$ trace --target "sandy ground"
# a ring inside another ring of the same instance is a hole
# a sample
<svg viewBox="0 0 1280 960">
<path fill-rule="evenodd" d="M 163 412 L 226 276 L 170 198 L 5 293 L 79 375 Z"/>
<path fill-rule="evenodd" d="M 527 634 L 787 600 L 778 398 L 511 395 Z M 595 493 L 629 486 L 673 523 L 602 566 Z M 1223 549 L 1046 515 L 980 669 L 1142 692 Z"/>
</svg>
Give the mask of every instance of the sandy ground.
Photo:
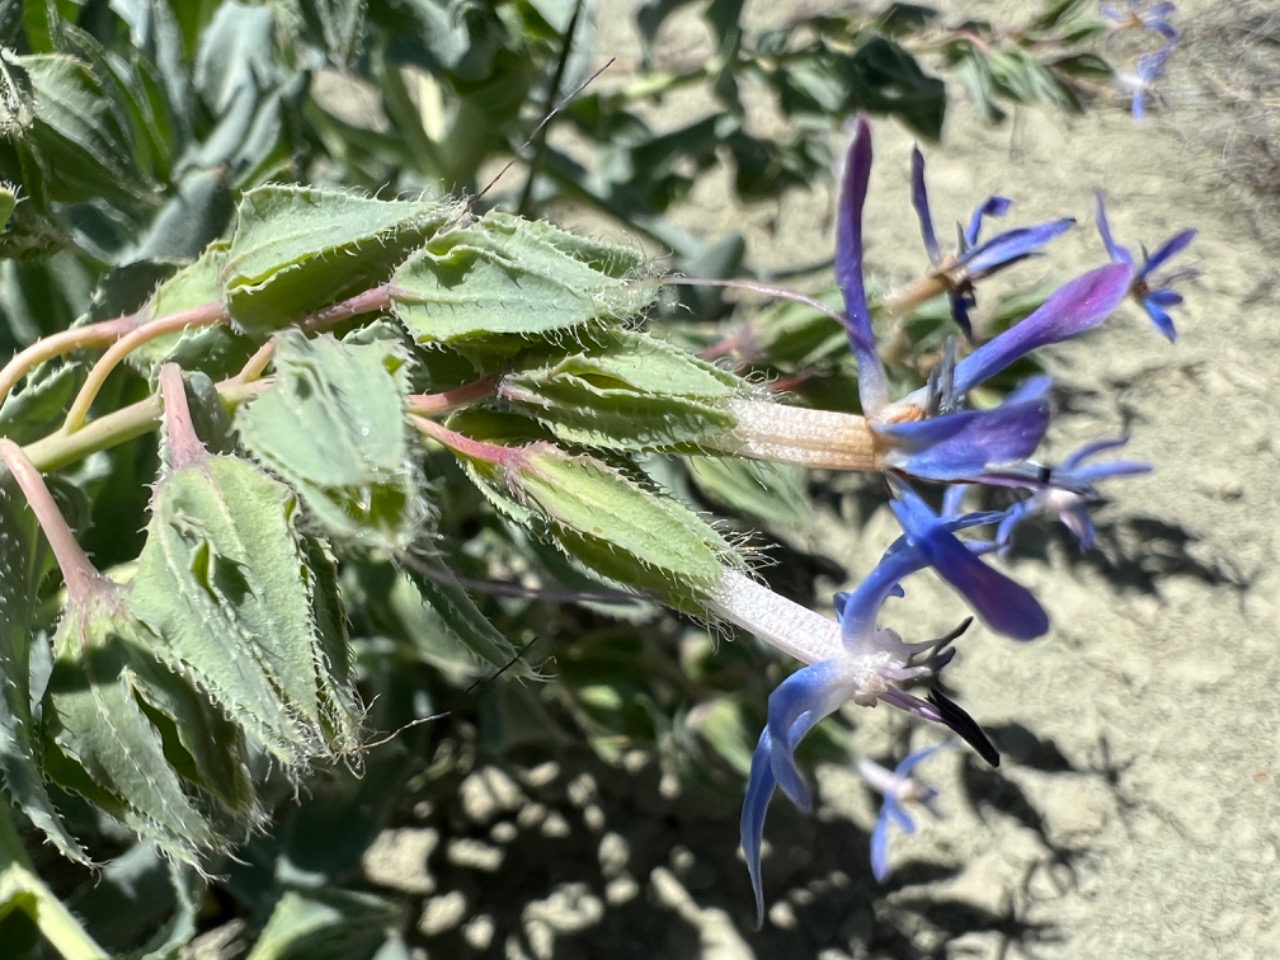
<svg viewBox="0 0 1280 960">
<path fill-rule="evenodd" d="M 510 772 L 481 770 L 421 823 L 385 835 L 369 859 L 370 878 L 415 895 L 426 955 L 557 958 L 1010 957 L 1065 958 L 1280 957 L 1280 658 L 1276 651 L 1280 485 L 1277 358 L 1280 354 L 1280 219 L 1228 176 L 1230 130 L 1188 74 L 1196 49 L 1175 61 L 1167 108 L 1139 126 L 1118 105 L 1079 118 L 1028 109 L 1003 128 L 987 128 L 957 96 L 943 147 L 929 149 L 935 220 L 949 223 L 993 191 L 1013 196 L 1020 223 L 1073 214 L 1081 225 L 1020 276 L 1062 280 L 1105 259 L 1092 222 L 1092 189 L 1105 188 L 1118 238 L 1152 247 L 1185 225 L 1201 230 L 1187 261 L 1205 272 L 1184 285 L 1177 346 L 1162 340 L 1135 306 L 1127 306 L 1096 335 L 1051 353 L 1064 413 L 1054 428 L 1050 460 L 1091 439 L 1131 432 L 1130 455 L 1156 464 L 1153 476 L 1113 483 L 1114 501 L 1100 513 L 1101 549 L 1083 558 L 1057 533 L 1024 538 L 1012 572 L 1036 588 L 1055 620 L 1048 639 L 1021 647 L 978 630 L 962 639 L 950 682 L 1006 754 L 997 773 L 959 749 L 935 757 L 926 769 L 947 815 L 914 838 L 895 837 L 893 878 L 878 889 L 864 866 L 874 802 L 849 769 L 819 769 L 820 812 L 806 819 L 776 800 L 768 825 L 765 876 L 771 909 L 763 932 L 753 933 L 750 892 L 737 848 L 736 804 L 686 794 L 640 758 L 623 774 L 580 754 Z M 757 262 L 786 266 L 831 246 L 831 190 L 823 185 L 777 209 L 740 210 L 718 197 L 711 184 L 695 224 L 710 235 L 744 223 L 757 234 Z M 908 204 L 908 135 L 881 121 L 867 218 L 871 265 L 903 281 L 924 263 Z M 951 627 L 963 612 L 959 602 L 937 584 L 913 582 L 902 632 L 920 638 Z M 937 737 L 883 710 L 859 717 L 859 746 L 880 757 Z M 883 509 L 827 546 L 861 573 L 896 532 Z M 624 63 L 635 50 L 621 15 L 608 17 L 603 34 Z M 1187 3 L 1183 22 L 1194 24 L 1211 3 Z"/>
</svg>

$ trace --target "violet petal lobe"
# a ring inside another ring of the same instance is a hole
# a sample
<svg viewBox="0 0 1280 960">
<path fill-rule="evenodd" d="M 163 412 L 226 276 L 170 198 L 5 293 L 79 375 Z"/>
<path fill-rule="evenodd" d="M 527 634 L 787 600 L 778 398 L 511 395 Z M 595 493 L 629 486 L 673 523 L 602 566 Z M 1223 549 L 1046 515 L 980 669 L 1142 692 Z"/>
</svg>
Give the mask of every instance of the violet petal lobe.
<svg viewBox="0 0 1280 960">
<path fill-rule="evenodd" d="M 1070 228 L 1076 222 L 1074 218 L 1064 218 L 1059 220 L 1028 227 L 1009 230 L 967 251 L 957 262 L 971 278 L 981 277 L 1025 258 L 1038 255 L 1041 247 Z"/>
<path fill-rule="evenodd" d="M 920 223 L 921 232 L 925 247 L 931 263 L 937 265 L 942 257 L 932 222 L 924 176 L 925 160 L 918 146 L 914 146 L 912 152 L 912 203 Z"/>
<path fill-rule="evenodd" d="M 862 220 L 872 161 L 872 148 L 869 124 L 865 116 L 860 114 L 856 122 L 855 135 L 846 156 L 838 214 L 835 261 L 835 276 L 845 302 L 849 342 L 858 367 L 859 391 L 864 413 L 873 417 L 888 401 L 889 392 L 887 377 L 876 347 L 863 279 L 863 241 Z"/>
<path fill-rule="evenodd" d="M 842 657 L 809 665 L 787 677 L 770 695 L 768 706 L 768 726 L 772 742 L 771 760 L 773 776 L 778 786 L 803 811 L 810 812 L 812 807 L 811 791 L 794 758 L 794 749 L 817 724 L 851 698 L 847 676 L 847 659 Z"/>
<path fill-rule="evenodd" d="M 877 433 L 893 439 L 895 448 L 888 459 L 889 466 L 917 477 L 940 481 L 978 480 L 990 465 L 1011 463 L 1028 458 L 1042 442 L 1052 415 L 1047 399 L 1040 398 L 1024 402 L 1004 405 L 991 410 L 964 410 L 931 419 L 875 426 Z"/>
<path fill-rule="evenodd" d="M 776 788 L 776 783 L 772 771 L 771 758 L 773 746 L 768 727 L 762 732 L 754 752 L 740 820 L 741 845 L 754 892 L 757 911 L 757 930 L 763 925 L 764 913 L 764 900 L 761 873 L 761 857 L 764 826 L 769 805 Z"/>
<path fill-rule="evenodd" d="M 1066 284 L 1053 293 L 1040 307 L 1025 319 L 977 349 L 958 363 L 955 372 L 956 391 L 964 394 L 1035 349 L 1071 338 L 1097 326 L 1110 315 L 1128 294 L 1133 278 L 1132 268 L 1122 263 L 1114 263 L 1094 270 Z"/>
<path fill-rule="evenodd" d="M 924 503 L 906 483 L 891 477 L 890 482 L 895 494 L 889 505 L 905 531 L 908 541 L 949 584 L 962 595 L 978 614 L 993 630 L 1017 640 L 1031 640 L 1047 632 L 1049 625 L 1047 613 L 1028 590 L 1004 574 L 986 565 L 971 552 Z"/>
</svg>

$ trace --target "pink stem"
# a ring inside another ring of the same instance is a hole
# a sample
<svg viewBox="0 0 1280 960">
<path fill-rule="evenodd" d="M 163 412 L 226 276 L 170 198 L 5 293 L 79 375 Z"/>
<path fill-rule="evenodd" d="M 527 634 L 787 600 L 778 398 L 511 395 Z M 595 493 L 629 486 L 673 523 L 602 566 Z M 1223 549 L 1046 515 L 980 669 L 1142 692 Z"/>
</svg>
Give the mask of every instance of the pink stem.
<svg viewBox="0 0 1280 960">
<path fill-rule="evenodd" d="M 76 540 L 74 534 L 53 499 L 41 475 L 18 445 L 7 439 L 0 439 L 0 459 L 6 466 L 24 495 L 52 549 L 63 576 L 70 598 L 77 603 L 85 603 L 103 583 L 109 582 L 98 572 Z"/>
<path fill-rule="evenodd" d="M 412 412 L 426 416 L 447 412 L 458 407 L 495 395 L 497 386 L 497 376 L 490 376 L 440 393 L 414 395 L 409 398 L 408 406 Z"/>
<path fill-rule="evenodd" d="M 159 380 L 163 401 L 167 443 L 170 451 L 170 467 L 175 470 L 201 462 L 209 457 L 207 449 L 197 435 L 187 399 L 181 368 L 176 363 L 165 363 L 160 371 Z"/>
</svg>

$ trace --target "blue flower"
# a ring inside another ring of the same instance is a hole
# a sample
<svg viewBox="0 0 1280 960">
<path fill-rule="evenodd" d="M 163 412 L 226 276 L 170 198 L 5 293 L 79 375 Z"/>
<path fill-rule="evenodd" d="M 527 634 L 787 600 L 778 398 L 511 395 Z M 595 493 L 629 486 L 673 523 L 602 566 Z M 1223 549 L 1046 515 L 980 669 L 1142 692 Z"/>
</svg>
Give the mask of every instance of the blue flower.
<svg viewBox="0 0 1280 960">
<path fill-rule="evenodd" d="M 1120 11 L 1109 5 L 1103 5 L 1102 10 L 1103 16 L 1115 24 L 1117 29 L 1150 29 L 1158 33 L 1170 44 L 1175 43 L 1181 38 L 1167 18 L 1176 11 L 1175 4 L 1166 2 L 1156 4 L 1144 10 L 1139 0 L 1128 0 L 1127 11 Z"/>
<path fill-rule="evenodd" d="M 945 726 L 967 741 L 989 764 L 998 765 L 999 755 L 973 718 L 935 688 L 922 698 L 902 688 L 903 684 L 933 681 L 956 654 L 950 644 L 965 630 L 969 621 L 942 638 L 918 643 L 905 643 L 894 630 L 877 628 L 878 612 L 889 597 L 903 597 L 902 579 L 930 565 L 997 631 L 1017 639 L 1031 639 L 1048 631 L 1048 617 L 1028 590 L 986 565 L 955 535 L 960 530 L 994 522 L 1001 514 L 979 513 L 940 519 L 903 483 L 895 482 L 894 510 L 905 530 L 854 592 L 836 594 L 835 605 L 844 644 L 840 655 L 806 666 L 783 681 L 769 697 L 767 724 L 754 751 L 741 820 L 741 842 L 756 897 L 759 923 L 764 912 L 760 859 L 766 813 L 775 790 L 779 788 L 803 810 L 812 809 L 811 791 L 795 760 L 795 749 L 816 724 L 849 701 L 868 708 L 882 702 L 920 718 Z"/>
<path fill-rule="evenodd" d="M 910 776 L 914 768 L 926 759 L 951 745 L 950 740 L 941 743 L 912 752 L 891 771 L 864 757 L 858 757 L 857 769 L 864 779 L 883 796 L 882 807 L 871 837 L 871 861 L 873 874 L 878 881 L 883 883 L 889 875 L 888 852 L 889 830 L 891 825 L 895 825 L 909 835 L 916 833 L 916 823 L 903 807 L 907 803 L 919 803 L 936 819 L 941 819 L 941 814 L 934 802 L 938 795 L 938 790 Z"/>
<path fill-rule="evenodd" d="M 1114 263 L 1127 265 L 1136 269 L 1129 292 L 1137 299 L 1156 327 L 1171 342 L 1177 341 L 1177 333 L 1172 320 L 1165 309 L 1183 303 L 1183 297 L 1167 285 L 1196 274 L 1195 270 L 1184 270 L 1156 279 L 1153 275 L 1163 264 L 1191 244 L 1198 232 L 1195 228 L 1186 229 L 1176 234 L 1150 255 L 1143 248 L 1143 262 L 1141 268 L 1137 268 L 1133 255 L 1129 249 L 1115 242 L 1110 231 L 1102 191 L 1096 191 L 1098 229 L 1109 255 Z"/>
<path fill-rule="evenodd" d="M 1014 530 L 1031 517 L 1044 514 L 1056 515 L 1076 536 L 1082 551 L 1094 547 L 1096 534 L 1086 506 L 1097 495 L 1060 488 L 1044 488 L 1009 508 L 998 526 L 996 541 L 1003 553 L 1010 547 Z M 1084 462 L 1100 453 L 1126 446 L 1127 437 L 1096 442 L 1078 450 L 1052 471 L 1055 476 L 1091 490 L 1095 482 L 1109 477 L 1130 476 L 1148 473 L 1152 470 L 1150 464 L 1134 461 L 1114 461 L 1089 464 Z"/>
<path fill-rule="evenodd" d="M 984 217 L 1002 217 L 1012 204 L 1011 200 L 998 196 L 990 196 L 973 214 L 967 228 L 960 230 L 958 251 L 945 256 L 941 253 L 932 222 L 924 177 L 925 161 L 919 147 L 912 151 L 912 203 L 918 217 L 926 250 L 934 269 L 934 276 L 945 284 L 951 303 L 953 317 L 968 339 L 973 339 L 969 312 L 976 304 L 975 283 L 1021 260 L 1040 255 L 1040 248 L 1075 224 L 1075 218 L 1065 218 L 1028 227 L 1009 230 L 980 243 L 979 237 Z"/>
<path fill-rule="evenodd" d="M 877 348 L 864 286 L 862 220 L 872 161 L 870 129 L 865 116 L 859 116 L 844 170 L 837 225 L 836 278 L 844 299 L 846 330 L 857 366 L 862 409 L 883 448 L 886 468 L 914 476 L 945 482 L 983 482 L 1035 487 L 1043 485 L 1041 469 L 1025 462 L 1042 441 L 1050 419 L 1046 380 L 1040 378 L 993 410 L 961 410 L 967 392 L 1036 348 L 1075 336 L 1101 323 L 1130 291 L 1133 269 L 1124 263 L 1105 266 L 1063 286 L 1029 317 L 982 346 L 948 370 L 944 387 L 928 387 L 896 402 L 890 400 L 887 374 Z M 993 197 L 976 213 L 963 239 L 962 269 L 971 279 L 1030 255 L 1069 220 L 1005 234 L 977 245 L 982 216 L 1003 212 L 1005 202 Z M 921 159 L 916 201 L 931 253 L 937 249 L 924 196 Z"/>
</svg>

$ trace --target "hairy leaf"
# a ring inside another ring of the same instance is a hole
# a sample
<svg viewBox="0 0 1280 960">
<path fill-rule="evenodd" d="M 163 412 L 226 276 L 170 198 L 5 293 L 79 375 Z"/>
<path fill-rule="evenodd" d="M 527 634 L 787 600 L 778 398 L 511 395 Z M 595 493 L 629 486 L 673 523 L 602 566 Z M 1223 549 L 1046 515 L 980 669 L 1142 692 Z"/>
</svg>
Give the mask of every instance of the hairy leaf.
<svg viewBox="0 0 1280 960">
<path fill-rule="evenodd" d="M 395 311 L 418 343 L 457 343 L 472 340 L 491 340 L 502 336 L 535 337 L 554 335 L 593 325 L 602 326 L 632 317 L 645 309 L 656 294 L 653 282 L 643 277 L 644 259 L 637 250 L 585 240 L 547 224 L 496 213 L 465 227 L 442 233 L 398 269 L 393 280 Z"/>
<path fill-rule="evenodd" d="M 696 609 L 696 601 L 708 599 L 727 568 L 739 562 L 730 548 L 714 529 L 686 507 L 639 484 L 615 468 L 589 456 L 572 456 L 547 443 L 534 443 L 523 448 L 504 468 L 480 461 L 467 461 L 468 471 L 499 509 L 606 577 L 684 609 Z"/>
<path fill-rule="evenodd" d="M 423 482 L 407 438 L 405 399 L 408 390 L 409 356 L 398 342 L 383 339 L 363 344 L 343 343 L 327 335 L 313 340 L 294 331 L 279 337 L 275 359 L 277 374 L 272 388 L 237 412 L 237 424 L 243 444 L 259 459 L 298 491 L 310 513 L 329 535 L 357 543 L 403 552 L 415 540 L 429 514 L 420 492 Z"/>
<path fill-rule="evenodd" d="M 64 788 L 81 794 L 177 858 L 198 864 L 202 853 L 225 843 L 198 809 L 184 782 L 183 772 L 202 779 L 202 774 L 231 775 L 231 782 L 218 784 L 220 790 L 230 790 L 233 802 L 252 808 L 252 792 L 237 762 L 215 763 L 216 771 L 200 770 L 194 756 L 183 753 L 175 739 L 179 717 L 190 741 L 208 746 L 210 732 L 193 726 L 200 715 L 198 696 L 178 676 L 153 666 L 138 645 L 135 627 L 120 613 L 122 588 L 112 584 L 83 603 L 70 602 L 54 639 L 55 662 L 49 686 L 45 720 L 50 776 Z M 221 758 L 234 755 L 234 739 L 199 752 Z M 144 679 L 138 668 L 152 674 Z"/>
<path fill-rule="evenodd" d="M 228 310 L 236 323 L 254 335 L 265 335 L 306 313 L 384 281 L 409 251 L 423 243 L 456 216 L 456 205 L 442 200 L 384 201 L 332 190 L 276 184 L 259 187 L 245 194 L 237 211 L 236 226 L 223 271 Z"/>
<path fill-rule="evenodd" d="M 333 568 L 325 553 L 295 530 L 296 498 L 288 488 L 244 460 L 214 456 L 176 470 L 156 484 L 146 546 L 140 556 L 131 599 L 133 614 L 156 634 L 156 654 L 185 671 L 242 727 L 284 764 L 293 765 L 350 748 L 356 744 L 358 716 L 350 674 L 345 621 L 338 604 Z"/>
<path fill-rule="evenodd" d="M 685 451 L 714 436 L 728 432 L 737 425 L 736 418 L 723 407 L 725 401 L 749 393 L 746 383 L 678 348 L 648 336 L 619 330 L 598 335 L 586 351 L 547 363 L 527 366 L 504 378 L 499 393 L 502 398 L 529 411 L 562 440 L 578 444 L 628 450 L 660 449 Z"/>
<path fill-rule="evenodd" d="M 78 841 L 72 836 L 50 798 L 41 769 L 42 747 L 32 709 L 30 632 L 44 547 L 38 535 L 36 520 L 7 470 L 0 482 L 0 777 L 8 798 L 67 858 L 84 862 L 88 859 Z"/>
</svg>

